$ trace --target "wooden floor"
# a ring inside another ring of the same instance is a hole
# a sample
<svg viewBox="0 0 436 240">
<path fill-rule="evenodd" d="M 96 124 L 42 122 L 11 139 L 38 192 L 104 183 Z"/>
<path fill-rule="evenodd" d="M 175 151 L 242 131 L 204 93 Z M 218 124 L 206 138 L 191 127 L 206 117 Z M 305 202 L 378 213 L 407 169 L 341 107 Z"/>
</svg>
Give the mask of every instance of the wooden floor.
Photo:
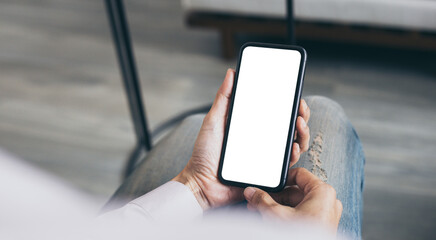
<svg viewBox="0 0 436 240">
<path fill-rule="evenodd" d="M 104 201 L 118 187 L 122 165 L 135 142 L 102 1 L 73 1 L 61 0 L 21 1 L 5 0 L 0 3 L 0 146 L 21 157 L 59 176 Z M 361 137 L 367 159 L 363 233 L 365 239 L 434 239 L 436 232 L 436 56 L 430 53 L 311 42 L 302 42 L 309 54 L 304 90 L 304 95 L 318 94 L 330 97 L 342 105 Z M 165 119 L 185 110 L 211 102 L 228 66 L 233 68 L 236 62 L 223 60 L 220 56 L 219 35 L 212 31 L 185 28 L 179 0 L 136 0 L 126 2 L 130 20 L 145 101 L 152 128 Z"/>
</svg>

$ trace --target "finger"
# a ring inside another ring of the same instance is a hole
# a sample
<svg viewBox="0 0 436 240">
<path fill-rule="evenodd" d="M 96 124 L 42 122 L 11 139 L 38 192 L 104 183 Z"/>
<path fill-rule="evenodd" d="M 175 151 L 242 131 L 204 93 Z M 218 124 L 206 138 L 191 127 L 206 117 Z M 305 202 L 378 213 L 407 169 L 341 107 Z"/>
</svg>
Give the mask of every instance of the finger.
<svg viewBox="0 0 436 240">
<path fill-rule="evenodd" d="M 251 204 L 247 203 L 247 209 L 250 211 L 257 211 Z"/>
<path fill-rule="evenodd" d="M 303 192 L 305 194 L 309 193 L 311 190 L 320 185 L 324 185 L 324 182 L 322 181 L 310 172 L 304 168 L 294 168 L 289 170 L 287 182 L 286 184 L 289 186 L 293 185 L 297 185 Z"/>
<path fill-rule="evenodd" d="M 234 70 L 230 69 L 228 69 L 226 75 L 222 84 L 217 93 L 213 104 L 209 112 L 211 114 L 209 115 L 217 116 L 221 117 L 226 115 L 232 91 L 233 84 L 234 80 L 234 74 L 235 74 Z"/>
<path fill-rule="evenodd" d="M 335 208 L 336 210 L 336 214 L 338 221 L 338 223 L 340 219 L 342 214 L 343 208 L 342 202 L 340 200 L 336 200 L 336 204 Z"/>
<path fill-rule="evenodd" d="M 271 196 L 274 200 L 280 204 L 293 207 L 297 206 L 303 199 L 304 198 L 304 194 L 302 190 L 297 186 L 290 186 L 278 193 L 272 193 Z"/>
<path fill-rule="evenodd" d="M 306 122 L 307 123 L 309 121 L 310 117 L 310 109 L 307 104 L 305 100 L 303 99 L 300 100 L 300 105 L 298 115 L 302 117 L 303 117 L 303 118 Z"/>
<path fill-rule="evenodd" d="M 248 202 L 250 206 L 251 209 L 255 209 L 262 213 L 262 214 L 267 213 L 273 211 L 273 209 L 279 206 L 269 194 L 262 190 L 255 188 L 251 187 L 247 187 L 244 191 L 244 196 Z"/>
<path fill-rule="evenodd" d="M 337 199 L 335 200 L 333 218 L 331 224 L 333 228 L 333 229 L 337 229 L 338 226 L 341 218 L 343 207 L 343 206 L 340 200 Z"/>
<path fill-rule="evenodd" d="M 300 147 L 298 143 L 296 142 L 294 142 L 292 147 L 291 160 L 289 166 L 289 168 L 296 164 L 298 161 L 300 157 Z"/>
<path fill-rule="evenodd" d="M 304 152 L 308 150 L 309 146 L 310 135 L 310 131 L 308 125 L 307 125 L 305 120 L 300 116 L 297 119 L 296 127 L 297 129 L 297 140 L 296 140 L 299 144 L 300 148 L 300 152 Z"/>
</svg>

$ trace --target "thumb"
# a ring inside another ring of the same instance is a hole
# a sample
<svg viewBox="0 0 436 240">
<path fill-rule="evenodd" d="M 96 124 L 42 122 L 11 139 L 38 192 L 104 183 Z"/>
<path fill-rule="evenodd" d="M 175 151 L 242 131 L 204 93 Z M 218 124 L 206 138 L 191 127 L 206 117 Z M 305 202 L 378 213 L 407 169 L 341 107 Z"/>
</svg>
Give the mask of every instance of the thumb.
<svg viewBox="0 0 436 240">
<path fill-rule="evenodd" d="M 215 116 L 225 116 L 226 114 L 229 102 L 231 96 L 235 72 L 231 69 L 228 69 L 224 80 L 220 88 L 217 93 L 213 104 L 211 108 L 210 113 Z"/>
<path fill-rule="evenodd" d="M 275 208 L 279 206 L 280 205 L 276 202 L 274 200 L 269 194 L 262 190 L 255 188 L 251 187 L 247 187 L 244 191 L 244 196 L 248 202 L 251 208 L 258 210 L 262 214 L 267 213 L 271 211 Z"/>
</svg>

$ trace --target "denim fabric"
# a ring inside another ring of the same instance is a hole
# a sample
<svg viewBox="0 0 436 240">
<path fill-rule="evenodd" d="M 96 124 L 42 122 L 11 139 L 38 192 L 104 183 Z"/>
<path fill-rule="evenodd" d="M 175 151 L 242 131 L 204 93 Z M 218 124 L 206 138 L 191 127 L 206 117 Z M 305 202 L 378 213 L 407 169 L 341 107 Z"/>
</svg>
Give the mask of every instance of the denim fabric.
<svg viewBox="0 0 436 240">
<path fill-rule="evenodd" d="M 331 185 L 336 189 L 338 199 L 343 203 L 343 211 L 338 232 L 356 239 L 361 239 L 362 209 L 362 195 L 364 179 L 364 157 L 360 141 L 354 129 L 348 120 L 342 108 L 336 102 L 324 97 L 312 96 L 305 99 L 311 110 L 311 117 L 309 123 L 311 137 L 309 151 L 303 154 L 295 167 L 304 167 Z M 146 158 L 124 182 L 111 198 L 104 208 L 105 211 L 116 208 L 148 192 L 170 180 L 182 170 L 190 158 L 195 140 L 205 115 L 194 115 L 186 119 L 173 131 L 156 145 Z"/>
<path fill-rule="evenodd" d="M 301 156 L 300 161 L 293 167 L 304 167 L 335 188 L 337 194 L 337 198 L 343 203 L 343 211 L 339 226 L 338 233 L 345 234 L 354 239 L 361 239 L 362 212 L 364 177 L 364 166 L 365 160 L 360 141 L 354 129 L 347 118 L 342 108 L 335 102 L 327 98 L 318 96 L 312 96 L 305 99 L 311 110 L 311 116 L 309 122 L 311 140 L 309 150 Z"/>
</svg>

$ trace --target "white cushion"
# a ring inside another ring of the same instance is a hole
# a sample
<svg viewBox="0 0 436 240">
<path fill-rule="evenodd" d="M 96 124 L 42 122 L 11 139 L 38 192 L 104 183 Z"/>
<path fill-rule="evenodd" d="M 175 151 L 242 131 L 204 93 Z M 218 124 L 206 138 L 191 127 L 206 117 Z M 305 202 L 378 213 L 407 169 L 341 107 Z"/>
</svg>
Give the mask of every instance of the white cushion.
<svg viewBox="0 0 436 240">
<path fill-rule="evenodd" d="M 301 20 L 319 21 L 333 23 L 340 23 L 399 28 L 404 29 L 429 30 L 436 30 L 436 0 L 294 0 L 295 18 Z M 182 0 L 182 7 L 187 12 L 196 12 L 200 11 L 204 12 L 225 13 L 246 16 L 253 16 L 283 18 L 286 16 L 286 0 Z"/>
</svg>

